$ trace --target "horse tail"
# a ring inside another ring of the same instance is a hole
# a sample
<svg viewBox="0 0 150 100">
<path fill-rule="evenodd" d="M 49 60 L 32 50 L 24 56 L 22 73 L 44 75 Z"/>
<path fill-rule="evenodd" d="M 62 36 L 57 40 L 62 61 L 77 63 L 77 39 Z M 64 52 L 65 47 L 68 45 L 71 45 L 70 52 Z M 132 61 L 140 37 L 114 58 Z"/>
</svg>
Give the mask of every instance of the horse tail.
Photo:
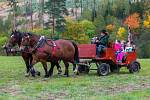
<svg viewBox="0 0 150 100">
<path fill-rule="evenodd" d="M 79 53 L 77 44 L 74 42 L 72 42 L 73 45 L 75 49 L 74 59 L 75 63 L 79 63 Z"/>
</svg>

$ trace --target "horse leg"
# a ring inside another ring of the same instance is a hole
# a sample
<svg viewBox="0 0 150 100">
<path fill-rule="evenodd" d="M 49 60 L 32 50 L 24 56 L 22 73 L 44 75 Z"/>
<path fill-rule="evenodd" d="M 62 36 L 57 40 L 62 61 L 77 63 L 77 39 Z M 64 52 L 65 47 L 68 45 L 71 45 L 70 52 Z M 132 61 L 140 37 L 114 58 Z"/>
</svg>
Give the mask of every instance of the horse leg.
<svg viewBox="0 0 150 100">
<path fill-rule="evenodd" d="M 30 76 L 30 72 L 29 74 L 30 69 L 29 60 L 27 58 L 26 60 L 24 59 L 26 66 L 26 70 L 25 77 L 26 77 Z"/>
<path fill-rule="evenodd" d="M 73 63 L 73 75 L 75 78 L 76 74 L 78 74 L 76 67 L 76 64 Z"/>
<path fill-rule="evenodd" d="M 55 62 L 51 62 L 51 68 L 49 70 L 49 76 L 51 77 L 53 75 L 53 71 L 54 67 L 56 64 Z"/>
<path fill-rule="evenodd" d="M 62 72 L 61 67 L 58 61 L 56 64 L 58 72 L 58 75 L 61 75 Z"/>
<path fill-rule="evenodd" d="M 47 63 L 46 62 L 42 62 L 43 67 L 45 71 L 45 76 L 43 77 L 48 78 L 49 76 L 47 69 Z"/>
<path fill-rule="evenodd" d="M 69 63 L 64 61 L 65 67 L 65 71 L 64 76 L 69 77 L 69 68 L 68 70 L 69 66 Z"/>
<path fill-rule="evenodd" d="M 33 66 L 38 62 L 33 59 L 31 64 L 30 65 L 30 71 L 33 77 L 35 77 L 36 72 L 35 71 Z"/>
<path fill-rule="evenodd" d="M 32 55 L 30 55 L 29 60 L 29 64 L 30 66 L 31 64 L 33 59 Z M 33 67 L 34 71 L 35 71 L 36 75 L 40 76 L 40 72 L 38 71 Z M 29 69 L 30 70 L 31 69 L 29 65 Z"/>
</svg>

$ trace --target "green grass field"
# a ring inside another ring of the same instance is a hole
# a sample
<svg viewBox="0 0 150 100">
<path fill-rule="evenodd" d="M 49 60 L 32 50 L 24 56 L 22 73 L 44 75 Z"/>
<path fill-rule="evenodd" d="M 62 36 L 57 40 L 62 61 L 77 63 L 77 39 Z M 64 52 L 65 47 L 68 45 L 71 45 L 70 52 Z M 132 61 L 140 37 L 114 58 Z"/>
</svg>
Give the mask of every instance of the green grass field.
<svg viewBox="0 0 150 100">
<path fill-rule="evenodd" d="M 46 99 L 53 100 L 61 100 L 59 99 L 68 100 L 150 100 L 150 59 L 145 59 L 139 60 L 142 68 L 140 72 L 135 74 L 129 74 L 128 70 L 126 68 L 122 68 L 119 74 L 115 73 L 113 73 L 107 76 L 100 76 L 102 77 L 97 76 L 96 71 L 90 71 L 89 75 L 82 74 L 78 76 L 75 78 L 71 77 L 71 75 L 69 78 L 63 77 L 58 77 L 57 72 L 55 70 L 53 78 L 50 78 L 46 80 L 44 80 L 43 75 L 44 77 L 44 72 L 42 67 L 40 63 L 36 65 L 37 70 L 41 71 L 41 76 L 38 76 L 34 78 L 30 77 L 24 77 L 25 67 L 25 65 L 21 57 L 9 57 L 1 56 L 0 59 L 0 100 L 48 100 Z M 70 75 L 72 74 L 71 68 L 72 70 L 71 64 L 70 67 Z M 50 63 L 49 66 L 50 68 Z"/>
</svg>

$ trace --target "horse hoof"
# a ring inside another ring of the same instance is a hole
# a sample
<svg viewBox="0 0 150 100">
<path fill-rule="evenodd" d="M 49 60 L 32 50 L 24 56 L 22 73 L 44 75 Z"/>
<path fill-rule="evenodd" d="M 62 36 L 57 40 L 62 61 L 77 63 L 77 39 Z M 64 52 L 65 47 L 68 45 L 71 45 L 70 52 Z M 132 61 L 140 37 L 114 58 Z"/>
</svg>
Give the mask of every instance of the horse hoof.
<svg viewBox="0 0 150 100">
<path fill-rule="evenodd" d="M 45 78 L 41 80 L 46 81 L 49 80 L 47 79 L 49 78 Z"/>
<path fill-rule="evenodd" d="M 58 75 L 61 75 L 62 73 L 63 72 L 58 72 Z"/>
<path fill-rule="evenodd" d="M 61 74 L 62 72 L 62 70 L 60 70 L 59 69 L 58 74 Z"/>
<path fill-rule="evenodd" d="M 40 76 L 41 75 L 40 72 L 37 72 L 36 75 Z"/>
<path fill-rule="evenodd" d="M 76 75 L 79 75 L 79 72 L 77 72 Z"/>
<path fill-rule="evenodd" d="M 74 74 L 71 76 L 74 78 L 77 76 Z"/>
<path fill-rule="evenodd" d="M 32 77 L 35 77 L 35 74 L 32 74 Z"/>
<path fill-rule="evenodd" d="M 69 75 L 64 74 L 63 76 L 65 77 L 69 77 Z"/>
<path fill-rule="evenodd" d="M 30 75 L 30 73 L 25 73 L 25 77 L 29 77 Z"/>
<path fill-rule="evenodd" d="M 45 75 L 44 78 L 48 78 L 49 76 L 50 75 Z"/>
</svg>

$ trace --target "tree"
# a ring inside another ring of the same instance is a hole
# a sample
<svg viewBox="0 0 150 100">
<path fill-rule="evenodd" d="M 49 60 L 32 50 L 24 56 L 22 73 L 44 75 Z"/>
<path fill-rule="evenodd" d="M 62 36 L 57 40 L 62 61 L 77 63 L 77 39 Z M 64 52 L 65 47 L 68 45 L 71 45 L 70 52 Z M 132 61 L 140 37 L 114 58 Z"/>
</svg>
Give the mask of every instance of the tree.
<svg viewBox="0 0 150 100">
<path fill-rule="evenodd" d="M 96 17 L 96 0 L 93 0 L 93 3 L 94 7 L 93 5 L 92 16 L 92 20 L 94 23 L 94 21 Z"/>
<path fill-rule="evenodd" d="M 31 28 L 33 31 L 33 15 L 32 17 L 33 13 L 32 4 L 32 0 L 30 0 L 30 15 L 31 21 L 30 26 L 31 24 Z"/>
<path fill-rule="evenodd" d="M 139 15 L 138 13 L 135 13 L 130 15 L 125 19 L 124 24 L 126 25 L 132 29 L 136 29 L 139 28 L 140 24 L 140 20 Z"/>
<path fill-rule="evenodd" d="M 117 36 L 119 39 L 123 39 L 124 40 L 126 36 L 126 29 L 123 27 L 121 27 L 118 29 Z"/>
<path fill-rule="evenodd" d="M 86 33 L 88 29 L 91 29 L 88 27 L 84 25 L 87 24 L 85 25 L 90 24 L 87 26 L 91 26 L 92 25 L 91 22 L 86 21 L 82 22 L 73 21 L 71 20 L 67 20 L 66 30 L 62 35 L 62 37 L 66 39 L 70 39 L 75 41 L 79 43 L 89 43 L 89 39 L 90 41 L 88 34 L 89 33 Z"/>
<path fill-rule="evenodd" d="M 87 20 L 84 20 L 79 23 L 83 26 L 84 32 L 86 34 L 91 38 L 94 36 L 96 28 L 92 22 Z"/>
<path fill-rule="evenodd" d="M 150 28 L 150 15 L 148 15 L 146 19 L 145 19 L 143 23 L 144 25 L 144 27 L 149 28 Z"/>
<path fill-rule="evenodd" d="M 91 21 L 92 19 L 91 13 L 93 12 L 88 9 L 84 9 L 83 12 L 82 19 L 85 19 Z"/>
<path fill-rule="evenodd" d="M 43 30 L 44 24 L 44 20 L 43 16 L 44 12 L 44 0 L 39 0 L 40 4 L 38 5 L 40 6 L 39 11 L 39 25 L 40 23 Z"/>
<path fill-rule="evenodd" d="M 93 22 L 96 27 L 96 31 L 101 31 L 99 30 L 105 29 L 106 24 L 104 18 L 104 17 L 99 14 L 95 19 L 94 22 Z"/>
<path fill-rule="evenodd" d="M 9 4 L 13 10 L 13 18 L 14 16 L 13 23 L 13 28 L 15 31 L 16 27 L 16 13 L 18 5 L 17 6 L 18 2 L 17 0 L 7 0 Z"/>
<path fill-rule="evenodd" d="M 130 6 L 130 14 L 137 13 L 138 13 L 141 18 L 143 18 L 144 12 L 144 8 L 147 8 L 145 7 L 144 6 L 144 2 L 138 2 L 134 3 L 131 3 Z M 148 6 L 147 4 L 146 6 Z"/>
<path fill-rule="evenodd" d="M 53 35 L 54 33 L 55 30 L 59 32 L 64 32 L 65 30 L 65 22 L 66 24 L 64 17 L 64 15 L 68 15 L 68 12 L 65 5 L 66 1 L 67 0 L 48 0 L 48 2 L 46 2 L 45 7 L 46 5 L 45 10 L 46 12 L 49 16 L 50 22 L 52 23 L 53 29 Z"/>
<path fill-rule="evenodd" d="M 78 17 L 78 10 L 80 2 L 80 0 L 74 0 L 75 10 L 75 14 L 76 20 Z"/>
</svg>

